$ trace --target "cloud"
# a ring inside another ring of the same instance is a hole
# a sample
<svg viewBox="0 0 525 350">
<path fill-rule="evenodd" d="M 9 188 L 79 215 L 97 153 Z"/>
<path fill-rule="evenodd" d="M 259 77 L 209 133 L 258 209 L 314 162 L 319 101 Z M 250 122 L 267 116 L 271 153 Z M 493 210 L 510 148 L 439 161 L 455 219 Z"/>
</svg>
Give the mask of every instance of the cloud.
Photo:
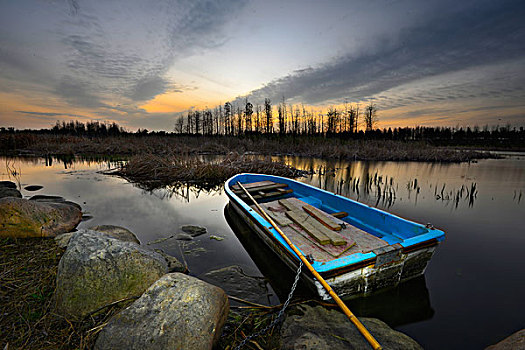
<svg viewBox="0 0 525 350">
<path fill-rule="evenodd" d="M 88 118 L 85 116 L 81 115 L 69 114 L 65 113 L 45 112 L 24 111 L 23 111 L 18 110 L 14 112 L 30 115 L 51 117 L 60 116 L 76 117 L 81 118 Z"/>
<path fill-rule="evenodd" d="M 480 78 L 484 75 L 483 67 L 515 61 L 525 57 L 525 23 L 522 19 L 525 15 L 525 6 L 519 1 L 483 2 L 474 6 L 464 7 L 459 13 L 436 13 L 419 24 L 404 28 L 395 36 L 384 35 L 375 41 L 375 46 L 361 52 L 351 52 L 325 64 L 300 70 L 275 80 L 252 92 L 247 96 L 252 100 L 259 103 L 266 97 L 279 102 L 283 95 L 289 102 L 314 104 L 340 103 L 345 100 L 354 101 L 367 101 L 379 95 L 391 98 L 383 92 L 423 79 L 432 79 L 444 74 L 470 69 Z M 506 89 L 519 89 L 519 86 L 510 86 L 505 80 L 493 85 L 494 92 L 471 85 L 463 86 L 456 81 L 448 81 L 442 88 L 443 96 L 417 96 L 420 101 L 436 102 L 452 98 L 480 96 L 484 93 L 491 94 L 503 94 Z M 407 100 L 392 103 L 411 103 L 408 96 L 396 96 Z M 241 103 L 244 97 L 240 97 L 235 101 Z M 505 72 L 510 76 L 516 72 Z M 523 72 L 523 65 L 518 71 Z"/>
<path fill-rule="evenodd" d="M 142 102 L 165 92 L 180 89 L 176 83 L 168 80 L 165 74 L 177 58 L 190 55 L 196 51 L 221 45 L 225 41 L 225 36 L 220 29 L 245 2 L 241 0 L 232 0 L 219 3 L 205 0 L 195 1 L 160 1 L 153 4 L 137 1 L 118 2 L 114 3 L 98 2 L 96 8 L 83 7 L 77 10 L 76 16 L 63 22 L 63 27 L 58 34 L 63 36 L 61 41 L 65 46 L 69 75 L 76 79 L 98 79 L 97 91 Z M 111 14 L 118 11 L 120 15 L 116 18 Z"/>
<path fill-rule="evenodd" d="M 46 91 L 62 98 L 73 107 L 105 107 L 104 101 L 112 100 L 121 103 L 141 103 L 167 91 L 178 91 L 190 87 L 177 83 L 176 78 L 166 78 L 166 73 L 176 60 L 206 49 L 220 46 L 228 38 L 221 29 L 246 4 L 246 0 L 227 0 L 220 3 L 208 0 L 157 1 L 153 2 L 135 0 L 79 2 L 74 0 L 63 2 L 37 2 L 3 5 L 0 41 L 0 78 L 10 80 L 13 86 L 27 82 L 40 86 L 40 92 Z"/>
</svg>

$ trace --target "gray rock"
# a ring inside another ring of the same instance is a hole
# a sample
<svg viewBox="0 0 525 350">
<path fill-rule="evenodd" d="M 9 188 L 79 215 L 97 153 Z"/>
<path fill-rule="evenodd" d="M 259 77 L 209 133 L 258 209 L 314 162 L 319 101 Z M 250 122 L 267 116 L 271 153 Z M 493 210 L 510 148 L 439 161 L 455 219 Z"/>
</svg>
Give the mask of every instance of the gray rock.
<svg viewBox="0 0 525 350">
<path fill-rule="evenodd" d="M 68 201 L 64 198 L 60 196 L 44 195 L 35 195 L 28 199 L 32 201 L 48 203 L 61 203 L 71 205 L 76 207 L 80 210 L 82 209 L 80 205 L 76 203 L 69 201 Z"/>
<path fill-rule="evenodd" d="M 221 289 L 193 277 L 178 273 L 172 273 L 164 276 L 156 282 L 137 300 L 130 306 L 112 318 L 106 327 L 101 331 L 95 344 L 95 349 L 99 350 L 114 349 L 167 349 L 180 349 L 191 350 L 212 349 L 213 345 L 217 343 L 229 311 L 229 305 L 227 295 Z"/>
<path fill-rule="evenodd" d="M 72 236 L 66 250 L 59 263 L 57 277 L 56 299 L 58 312 L 71 319 L 80 319 L 106 305 L 119 300 L 135 296 L 139 296 L 153 283 L 167 272 L 167 264 L 165 260 L 160 254 L 145 249 L 135 243 L 122 241 L 91 230 L 80 230 Z"/>
<path fill-rule="evenodd" d="M 208 230 L 204 227 L 197 226 L 193 225 L 186 225 L 181 227 L 181 230 L 186 233 L 193 237 L 196 237 L 205 234 L 207 231 Z"/>
<path fill-rule="evenodd" d="M 13 197 L 18 198 L 22 198 L 22 195 L 20 191 L 15 188 L 4 187 L 0 187 L 0 198 Z"/>
<path fill-rule="evenodd" d="M 319 306 L 313 307 L 302 305 L 293 308 L 289 311 L 281 329 L 281 349 L 370 349 L 370 345 L 343 313 L 336 310 L 329 310 Z M 416 341 L 404 334 L 394 330 L 380 320 L 372 318 L 359 318 L 363 324 L 381 345 L 383 349 L 421 350 L 422 348 Z"/>
<path fill-rule="evenodd" d="M 29 185 L 23 188 L 27 191 L 37 191 L 43 188 L 43 186 L 39 185 Z"/>
<path fill-rule="evenodd" d="M 58 234 L 72 231 L 78 224 L 81 221 L 82 213 L 77 205 L 72 205 L 67 202 L 56 203 L 52 202 L 47 202 L 43 203 L 19 198 L 8 197 L 0 199 L 0 237 L 54 237 Z"/>
<path fill-rule="evenodd" d="M 43 202 L 64 202 L 66 201 L 64 197 L 59 196 L 47 195 L 35 195 L 30 198 L 29 199 L 29 200 Z"/>
<path fill-rule="evenodd" d="M 185 265 L 184 265 L 176 258 L 172 256 L 167 254 L 161 249 L 155 249 L 154 251 L 158 253 L 163 256 L 166 261 L 168 267 L 168 271 L 169 273 L 178 272 L 184 273 L 188 272 L 188 270 Z"/>
<path fill-rule="evenodd" d="M 98 225 L 89 228 L 90 230 L 97 231 L 122 241 L 132 242 L 140 244 L 140 242 L 134 233 L 127 229 L 123 227 L 111 225 Z"/>
<path fill-rule="evenodd" d="M 17 189 L 17 186 L 14 182 L 10 181 L 0 181 L 0 188 L 6 188 Z"/>
<path fill-rule="evenodd" d="M 494 345 L 488 347 L 484 350 L 506 350 L 525 349 L 525 329 L 522 329 Z"/>
<path fill-rule="evenodd" d="M 71 238 L 74 234 L 76 232 L 67 232 L 69 233 L 65 233 L 57 235 L 54 239 L 59 248 L 66 249 L 69 242 Z"/>
<path fill-rule="evenodd" d="M 225 290 L 227 294 L 250 301 L 258 303 L 267 304 L 268 302 L 268 290 L 265 278 L 249 276 L 244 273 L 240 266 L 234 265 L 211 271 L 198 276 L 203 280 L 219 287 Z"/>
</svg>

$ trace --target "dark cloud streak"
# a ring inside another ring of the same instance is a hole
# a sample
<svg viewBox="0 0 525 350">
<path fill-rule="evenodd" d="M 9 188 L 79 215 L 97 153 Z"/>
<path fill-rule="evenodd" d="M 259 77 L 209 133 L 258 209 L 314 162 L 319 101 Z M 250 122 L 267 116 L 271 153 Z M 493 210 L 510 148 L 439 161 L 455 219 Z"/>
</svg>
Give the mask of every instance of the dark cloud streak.
<svg viewBox="0 0 525 350">
<path fill-rule="evenodd" d="M 433 18 L 428 18 L 425 24 L 404 29 L 396 39 L 385 37 L 376 43 L 376 49 L 369 54 L 365 53 L 357 56 L 353 53 L 322 66 L 305 69 L 274 81 L 248 95 L 254 101 L 259 102 L 268 97 L 275 101 L 279 101 L 283 95 L 292 102 L 303 102 L 309 104 L 322 104 L 328 101 L 337 103 L 347 99 L 351 101 L 365 101 L 375 95 L 392 88 L 420 79 L 479 66 L 493 64 L 525 57 L 525 21 L 525 6 L 519 1 L 500 1 L 487 4 L 483 7 L 470 6 L 457 13 L 449 14 L 445 17 L 437 15 Z M 514 88 L 501 83 L 500 89 Z M 241 97 L 235 102 L 242 102 Z M 450 91 L 453 97 L 455 91 Z M 475 96 L 477 91 L 471 91 Z"/>
</svg>

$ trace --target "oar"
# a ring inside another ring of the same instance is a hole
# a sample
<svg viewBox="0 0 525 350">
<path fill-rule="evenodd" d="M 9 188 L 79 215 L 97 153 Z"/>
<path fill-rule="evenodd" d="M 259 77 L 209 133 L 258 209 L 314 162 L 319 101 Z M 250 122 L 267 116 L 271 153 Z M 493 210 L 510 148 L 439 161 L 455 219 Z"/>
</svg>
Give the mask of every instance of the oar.
<svg viewBox="0 0 525 350">
<path fill-rule="evenodd" d="M 339 297 L 328 284 L 314 268 L 283 232 L 277 225 L 268 215 L 251 195 L 239 181 L 238 183 L 239 187 L 241 188 L 255 205 L 265 218 L 283 238 L 286 242 L 299 257 L 303 263 L 307 266 L 310 271 L 328 293 L 336 302 L 337 304 L 349 319 L 357 328 L 374 349 L 378 350 L 383 348 L 375 339 L 364 326 Z"/>
</svg>

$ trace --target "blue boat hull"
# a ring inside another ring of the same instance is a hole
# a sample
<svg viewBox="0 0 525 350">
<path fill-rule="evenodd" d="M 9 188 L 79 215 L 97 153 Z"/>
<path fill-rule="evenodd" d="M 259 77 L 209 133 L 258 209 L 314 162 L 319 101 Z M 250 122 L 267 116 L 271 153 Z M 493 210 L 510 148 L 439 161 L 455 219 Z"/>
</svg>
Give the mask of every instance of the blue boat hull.
<svg viewBox="0 0 525 350">
<path fill-rule="evenodd" d="M 343 221 L 385 241 L 385 247 L 367 252 L 361 252 L 322 262 L 314 261 L 312 265 L 339 295 L 351 297 L 365 295 L 384 288 L 394 286 L 403 281 L 422 275 L 437 246 L 446 237 L 443 231 L 404 219 L 386 212 L 294 180 L 270 175 L 250 174 L 239 174 L 229 179 L 225 185 L 225 190 L 234 209 L 252 229 L 262 241 L 280 257 L 291 269 L 296 270 L 300 260 L 276 230 L 269 223 L 234 192 L 230 187 L 238 182 L 245 183 L 269 180 L 275 182 L 287 184 L 294 192 L 290 195 L 328 213 L 344 211 L 350 214 Z M 311 276 L 305 273 L 302 277 L 324 300 L 330 298 L 319 283 Z"/>
</svg>

